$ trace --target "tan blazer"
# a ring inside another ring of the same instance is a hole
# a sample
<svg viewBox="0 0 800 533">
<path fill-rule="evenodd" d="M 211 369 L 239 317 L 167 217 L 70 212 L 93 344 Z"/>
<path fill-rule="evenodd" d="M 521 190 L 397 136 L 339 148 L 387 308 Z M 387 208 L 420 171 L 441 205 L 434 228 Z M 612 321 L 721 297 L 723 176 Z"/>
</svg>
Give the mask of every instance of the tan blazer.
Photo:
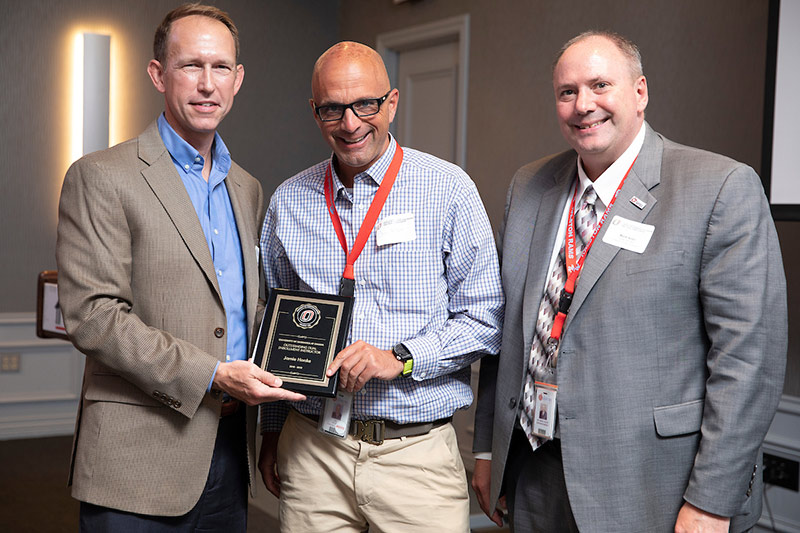
<svg viewBox="0 0 800 533">
<path fill-rule="evenodd" d="M 137 513 L 168 516 L 185 514 L 196 504 L 204 488 L 213 453 L 222 395 L 206 392 L 217 362 L 226 360 L 226 316 L 209 249 L 193 205 L 153 122 L 141 136 L 106 150 L 87 155 L 73 164 L 66 175 L 60 200 L 57 248 L 59 296 L 67 330 L 74 345 L 87 356 L 70 475 L 73 496 L 81 501 Z M 263 190 L 255 179 L 234 163 L 226 181 L 238 228 L 243 257 L 248 331 L 253 331 L 259 290 L 258 239 L 264 211 Z M 255 409 L 247 408 L 247 437 L 251 491 L 254 486 Z"/>
</svg>

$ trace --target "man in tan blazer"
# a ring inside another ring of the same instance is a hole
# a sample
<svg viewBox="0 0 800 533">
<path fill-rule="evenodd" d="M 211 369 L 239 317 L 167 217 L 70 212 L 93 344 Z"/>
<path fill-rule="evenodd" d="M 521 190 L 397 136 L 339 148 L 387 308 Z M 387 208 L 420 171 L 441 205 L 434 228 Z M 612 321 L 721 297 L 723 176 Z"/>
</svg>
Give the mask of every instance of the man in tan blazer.
<svg viewBox="0 0 800 533">
<path fill-rule="evenodd" d="M 71 342 L 87 356 L 70 476 L 72 495 L 81 502 L 81 530 L 90 531 L 246 531 L 247 483 L 253 488 L 255 408 L 250 407 L 269 400 L 304 398 L 280 388 L 280 380 L 247 361 L 258 301 L 258 233 L 265 212 L 261 184 L 233 162 L 215 128 L 229 111 L 242 82 L 245 70 L 238 62 L 238 31 L 227 14 L 213 7 L 187 4 L 170 12 L 156 32 L 153 58 L 147 70 L 155 86 L 165 97 L 165 112 L 137 138 L 81 158 L 67 172 L 60 201 L 57 252 L 60 300 Z"/>
</svg>

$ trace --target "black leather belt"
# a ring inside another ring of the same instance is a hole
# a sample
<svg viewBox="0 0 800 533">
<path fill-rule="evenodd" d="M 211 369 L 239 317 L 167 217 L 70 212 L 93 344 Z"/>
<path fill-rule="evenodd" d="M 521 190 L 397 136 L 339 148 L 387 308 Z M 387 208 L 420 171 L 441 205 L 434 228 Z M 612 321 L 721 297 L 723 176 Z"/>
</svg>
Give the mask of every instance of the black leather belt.
<svg viewBox="0 0 800 533">
<path fill-rule="evenodd" d="M 223 418 L 235 414 L 239 409 L 241 402 L 235 399 L 231 398 L 230 400 L 223 402 L 221 407 L 220 418 Z"/>
<path fill-rule="evenodd" d="M 433 429 L 440 427 L 452 421 L 452 417 L 448 417 L 430 422 L 402 424 L 399 424 L 389 420 L 373 419 L 365 420 L 352 420 L 350 425 L 349 434 L 360 440 L 371 444 L 378 445 L 382 444 L 385 440 L 413 436 L 420 436 L 428 433 Z M 318 424 L 319 419 L 318 415 L 298 413 Z"/>
</svg>

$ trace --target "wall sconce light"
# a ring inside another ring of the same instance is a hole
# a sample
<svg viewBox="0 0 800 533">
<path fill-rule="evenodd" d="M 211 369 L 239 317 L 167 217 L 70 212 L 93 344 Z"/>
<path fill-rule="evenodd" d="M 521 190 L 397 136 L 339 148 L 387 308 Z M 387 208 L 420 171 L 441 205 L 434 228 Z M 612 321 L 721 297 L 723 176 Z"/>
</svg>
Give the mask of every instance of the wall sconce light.
<svg viewBox="0 0 800 533">
<path fill-rule="evenodd" d="M 72 160 L 76 160 L 85 154 L 107 148 L 109 141 L 110 35 L 91 33 L 78 33 L 75 38 L 73 66 L 72 135 Z"/>
</svg>

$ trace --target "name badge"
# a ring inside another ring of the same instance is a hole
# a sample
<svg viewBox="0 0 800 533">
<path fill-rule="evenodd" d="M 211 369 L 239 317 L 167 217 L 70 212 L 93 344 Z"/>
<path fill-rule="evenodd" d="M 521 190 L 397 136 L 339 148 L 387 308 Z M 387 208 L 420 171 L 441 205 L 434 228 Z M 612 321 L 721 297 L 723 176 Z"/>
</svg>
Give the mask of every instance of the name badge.
<svg viewBox="0 0 800 533">
<path fill-rule="evenodd" d="M 553 438 L 557 418 L 556 407 L 557 386 L 553 384 L 549 384 L 536 382 L 534 391 L 535 397 L 535 401 L 533 415 L 532 433 L 542 438 L 549 440 Z"/>
<path fill-rule="evenodd" d="M 376 226 L 376 235 L 377 247 L 398 243 L 412 241 L 416 239 L 414 217 L 414 213 L 406 213 L 402 214 L 394 215 L 384 217 Z"/>
<path fill-rule="evenodd" d="M 640 254 L 644 252 L 654 232 L 655 226 L 641 223 L 626 219 L 618 215 L 613 217 L 607 230 L 603 237 L 603 242 Z"/>
<path fill-rule="evenodd" d="M 318 430 L 327 435 L 339 438 L 345 438 L 348 434 L 351 417 L 351 409 L 353 401 L 353 394 L 345 391 L 339 390 L 335 398 L 327 398 L 325 401 L 323 411 L 319 421 Z"/>
</svg>

